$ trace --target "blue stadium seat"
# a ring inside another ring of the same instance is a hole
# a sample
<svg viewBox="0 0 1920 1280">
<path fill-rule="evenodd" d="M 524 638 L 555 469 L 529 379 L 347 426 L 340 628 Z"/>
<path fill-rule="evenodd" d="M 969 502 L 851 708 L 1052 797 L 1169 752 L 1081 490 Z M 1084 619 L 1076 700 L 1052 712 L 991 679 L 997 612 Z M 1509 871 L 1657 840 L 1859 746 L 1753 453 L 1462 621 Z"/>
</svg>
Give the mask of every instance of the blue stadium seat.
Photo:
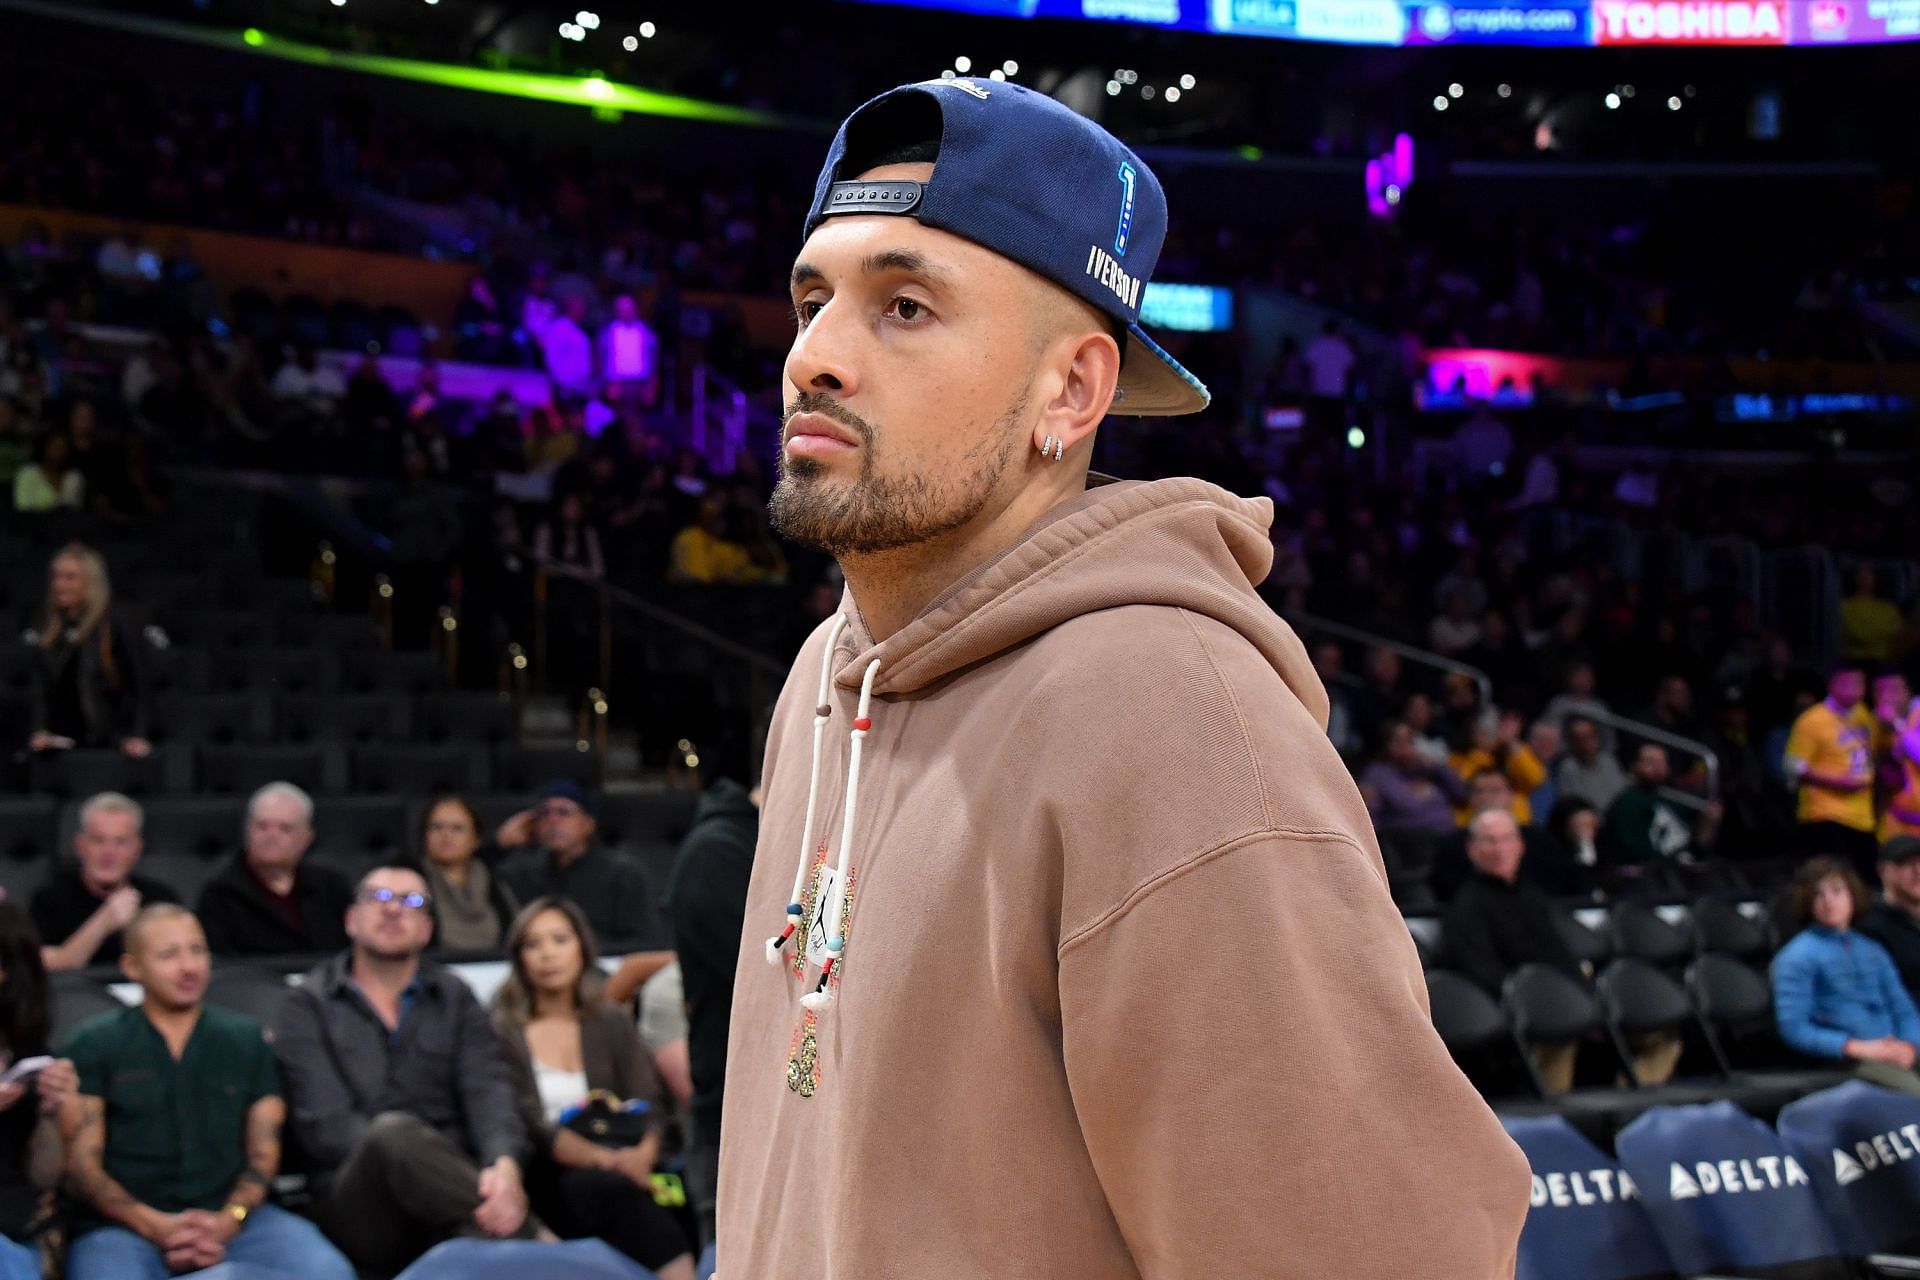
<svg viewBox="0 0 1920 1280">
<path fill-rule="evenodd" d="M 1910 1255 L 1920 1253 L 1920 1099 L 1856 1080 L 1802 1098 L 1781 1109 L 1777 1124 L 1779 1136 L 1812 1178 L 1814 1189 L 1836 1229 L 1845 1253 L 1856 1260 L 1887 1253 Z"/>
<path fill-rule="evenodd" d="M 1615 1143 L 1620 1162 L 1633 1179 L 1677 1272 L 1691 1276 L 1717 1271 L 1816 1280 L 1850 1280 L 1850 1272 L 1812 1186 L 1809 1173 L 1769 1126 L 1739 1110 L 1732 1102 L 1722 1101 L 1697 1105 L 1653 1108 L 1621 1130 Z"/>
<path fill-rule="evenodd" d="M 1525 1153 L 1532 1171 L 1531 1206 L 1520 1237 L 1516 1280 L 1666 1280 L 1675 1274 L 1637 1186 L 1619 1165 L 1559 1115 L 1529 1118 L 1502 1117 L 1507 1132 Z"/>
</svg>

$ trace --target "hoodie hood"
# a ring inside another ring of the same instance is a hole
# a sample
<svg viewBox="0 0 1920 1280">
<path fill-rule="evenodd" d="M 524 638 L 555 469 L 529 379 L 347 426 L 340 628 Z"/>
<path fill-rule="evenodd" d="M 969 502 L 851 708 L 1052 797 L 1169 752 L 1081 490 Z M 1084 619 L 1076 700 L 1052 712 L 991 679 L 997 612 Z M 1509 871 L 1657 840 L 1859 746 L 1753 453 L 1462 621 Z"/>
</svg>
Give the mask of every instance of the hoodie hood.
<svg viewBox="0 0 1920 1280">
<path fill-rule="evenodd" d="M 1094 474 L 1087 490 L 1052 509 L 1007 550 L 954 585 L 896 635 L 875 645 L 849 592 L 841 607 L 849 623 L 838 642 L 834 683 L 841 688 L 857 688 L 874 660 L 880 663 L 872 691 L 878 696 L 914 693 L 952 673 L 1014 647 L 1076 617 L 1120 606 L 1146 604 L 1184 608 L 1227 624 L 1254 645 L 1324 729 L 1328 700 L 1301 641 L 1256 591 L 1273 564 L 1271 499 L 1239 497 L 1202 480 L 1120 481 Z"/>
</svg>

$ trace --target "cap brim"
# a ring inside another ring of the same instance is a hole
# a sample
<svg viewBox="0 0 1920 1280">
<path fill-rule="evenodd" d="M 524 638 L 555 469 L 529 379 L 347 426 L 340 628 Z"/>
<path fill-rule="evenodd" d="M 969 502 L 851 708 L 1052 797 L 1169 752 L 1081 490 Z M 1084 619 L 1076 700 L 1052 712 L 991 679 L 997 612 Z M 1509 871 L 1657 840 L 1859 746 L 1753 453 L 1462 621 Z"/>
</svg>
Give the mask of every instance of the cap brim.
<svg viewBox="0 0 1920 1280">
<path fill-rule="evenodd" d="M 1128 325 L 1129 341 L 1111 413 L 1124 416 L 1176 416 L 1200 412 L 1208 407 L 1211 397 L 1205 385 L 1148 336 L 1140 324 L 1135 322 Z"/>
</svg>

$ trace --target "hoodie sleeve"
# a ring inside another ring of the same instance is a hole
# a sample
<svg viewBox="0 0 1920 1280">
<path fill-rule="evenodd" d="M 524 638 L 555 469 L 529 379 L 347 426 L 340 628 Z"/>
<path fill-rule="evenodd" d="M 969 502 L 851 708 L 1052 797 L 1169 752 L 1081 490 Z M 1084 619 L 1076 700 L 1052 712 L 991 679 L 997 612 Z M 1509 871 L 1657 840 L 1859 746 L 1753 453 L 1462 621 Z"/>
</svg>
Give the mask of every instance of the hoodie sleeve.
<svg viewBox="0 0 1920 1280">
<path fill-rule="evenodd" d="M 1289 1277 L 1419 1275 L 1429 1280 L 1483 1280 L 1511 1276 L 1530 1190 L 1527 1163 L 1448 1055 L 1432 1028 L 1416 952 L 1375 864 L 1345 833 L 1265 830 L 1189 857 L 1062 942 L 1060 960 L 1064 1060 L 1075 1107 L 1102 1188 L 1144 1280 L 1274 1274 L 1275 1247 L 1284 1248 Z"/>
</svg>

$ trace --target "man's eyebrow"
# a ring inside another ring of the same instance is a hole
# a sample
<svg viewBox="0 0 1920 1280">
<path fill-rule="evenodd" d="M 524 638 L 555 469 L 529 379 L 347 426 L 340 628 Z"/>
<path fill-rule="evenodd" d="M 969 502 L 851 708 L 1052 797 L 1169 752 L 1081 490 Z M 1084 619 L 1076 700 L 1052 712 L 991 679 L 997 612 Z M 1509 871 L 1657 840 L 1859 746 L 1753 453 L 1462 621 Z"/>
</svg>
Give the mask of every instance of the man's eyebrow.
<svg viewBox="0 0 1920 1280">
<path fill-rule="evenodd" d="M 861 270 L 870 275 L 892 272 L 919 276 L 937 285 L 951 285 L 953 277 L 950 272 L 919 252 L 906 249 L 889 249 L 869 255 L 861 261 Z M 796 262 L 791 273 L 790 286 L 794 289 L 824 280 L 826 272 L 805 260 Z"/>
</svg>

